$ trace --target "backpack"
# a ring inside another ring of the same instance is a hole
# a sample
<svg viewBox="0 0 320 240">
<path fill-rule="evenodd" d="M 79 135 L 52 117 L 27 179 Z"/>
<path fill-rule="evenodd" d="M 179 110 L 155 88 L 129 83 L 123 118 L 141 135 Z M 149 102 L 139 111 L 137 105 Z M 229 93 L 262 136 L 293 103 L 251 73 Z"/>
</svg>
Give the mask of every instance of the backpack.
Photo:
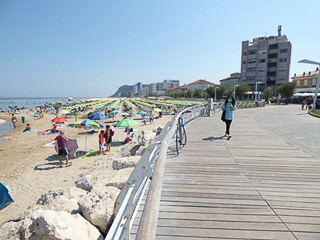
<svg viewBox="0 0 320 240">
<path fill-rule="evenodd" d="M 114 131 L 113 130 L 109 130 L 111 131 L 111 136 L 114 136 Z"/>
</svg>

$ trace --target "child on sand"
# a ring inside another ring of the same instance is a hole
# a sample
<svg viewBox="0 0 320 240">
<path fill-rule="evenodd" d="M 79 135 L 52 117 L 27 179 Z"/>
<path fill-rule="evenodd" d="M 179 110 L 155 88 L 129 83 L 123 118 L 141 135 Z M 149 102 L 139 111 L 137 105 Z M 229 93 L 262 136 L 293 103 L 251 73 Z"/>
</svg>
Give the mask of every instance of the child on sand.
<svg viewBox="0 0 320 240">
<path fill-rule="evenodd" d="M 104 149 L 104 130 L 101 130 L 99 136 L 99 148 L 100 154 L 104 154 L 105 156 Z"/>
</svg>

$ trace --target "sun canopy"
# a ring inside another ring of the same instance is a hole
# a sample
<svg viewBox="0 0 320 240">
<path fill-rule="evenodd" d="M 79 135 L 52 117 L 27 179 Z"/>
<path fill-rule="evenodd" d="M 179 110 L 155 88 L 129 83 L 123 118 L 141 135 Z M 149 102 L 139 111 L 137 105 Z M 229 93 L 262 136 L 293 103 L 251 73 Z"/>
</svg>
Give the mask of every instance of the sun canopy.
<svg viewBox="0 0 320 240">
<path fill-rule="evenodd" d="M 1 182 L 0 184 L 0 209 L 1 209 L 7 206 L 14 201 L 13 200 L 13 199 L 9 193 L 9 191 L 7 187 L 5 187 Z"/>
</svg>

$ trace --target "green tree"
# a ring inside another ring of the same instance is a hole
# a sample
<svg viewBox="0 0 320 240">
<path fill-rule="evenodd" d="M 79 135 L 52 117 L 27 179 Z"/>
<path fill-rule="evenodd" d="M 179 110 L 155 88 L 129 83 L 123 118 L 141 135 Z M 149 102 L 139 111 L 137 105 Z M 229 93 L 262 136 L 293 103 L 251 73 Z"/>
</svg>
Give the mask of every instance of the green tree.
<svg viewBox="0 0 320 240">
<path fill-rule="evenodd" d="M 268 101 L 269 98 L 274 95 L 274 90 L 272 88 L 268 87 L 269 88 L 264 89 L 263 93 L 265 98 L 265 101 Z"/>
<path fill-rule="evenodd" d="M 214 89 L 216 88 L 212 87 L 207 87 L 209 88 L 206 88 L 205 92 L 206 92 L 208 97 L 213 98 L 214 98 L 215 90 Z"/>
<path fill-rule="evenodd" d="M 193 97 L 196 98 L 200 98 L 202 94 L 202 91 L 199 89 L 194 89 L 193 92 Z"/>
<path fill-rule="evenodd" d="M 245 93 L 249 91 L 250 91 L 250 87 L 246 84 L 242 84 L 236 87 L 236 97 L 240 99 L 243 99 L 245 97 Z"/>
<path fill-rule="evenodd" d="M 223 98 L 229 95 L 232 96 L 233 96 L 233 88 L 227 88 L 225 92 L 224 91 L 224 95 Z"/>
<path fill-rule="evenodd" d="M 191 98 L 192 96 L 192 90 L 187 90 L 186 93 L 186 98 Z"/>
<path fill-rule="evenodd" d="M 226 94 L 227 88 L 225 86 L 221 85 L 218 87 L 214 87 L 218 89 L 216 90 L 217 98 L 217 99 L 221 99 L 224 98 L 225 92 Z"/>
<path fill-rule="evenodd" d="M 282 85 L 277 88 L 277 92 L 280 94 L 281 94 L 282 97 L 286 98 L 286 102 L 288 103 L 291 99 L 294 93 L 294 89 L 296 88 L 297 84 L 297 82 L 295 81 L 291 82 L 289 82 Z"/>
</svg>

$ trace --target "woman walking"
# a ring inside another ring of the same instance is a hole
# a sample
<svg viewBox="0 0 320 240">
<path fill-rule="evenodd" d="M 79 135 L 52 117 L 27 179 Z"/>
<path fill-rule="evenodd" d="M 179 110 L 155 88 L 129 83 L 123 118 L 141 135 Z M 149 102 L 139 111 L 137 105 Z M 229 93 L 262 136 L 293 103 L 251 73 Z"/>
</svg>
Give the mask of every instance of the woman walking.
<svg viewBox="0 0 320 240">
<path fill-rule="evenodd" d="M 225 100 L 225 101 L 222 105 L 221 110 L 225 111 L 225 115 L 224 120 L 226 124 L 226 131 L 225 136 L 229 138 L 231 138 L 230 132 L 230 128 L 233 118 L 233 111 L 237 110 L 236 109 L 235 103 L 235 99 L 231 96 L 229 95 Z"/>
</svg>

